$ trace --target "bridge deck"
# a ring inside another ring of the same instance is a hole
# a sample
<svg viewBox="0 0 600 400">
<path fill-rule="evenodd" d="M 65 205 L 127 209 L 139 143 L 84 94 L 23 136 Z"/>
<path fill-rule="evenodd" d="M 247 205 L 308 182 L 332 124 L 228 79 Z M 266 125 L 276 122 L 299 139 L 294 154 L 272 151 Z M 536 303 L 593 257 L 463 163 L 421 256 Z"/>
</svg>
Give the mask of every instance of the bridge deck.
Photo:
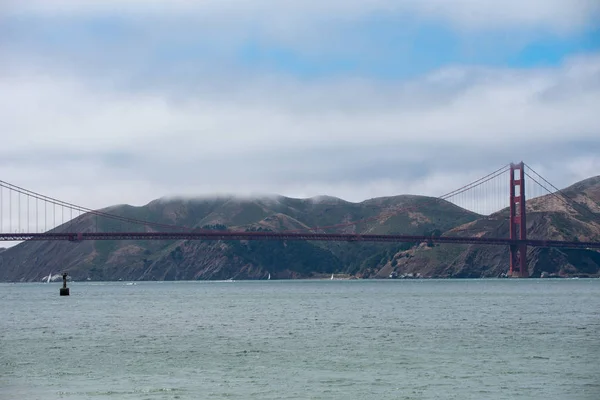
<svg viewBox="0 0 600 400">
<path fill-rule="evenodd" d="M 412 242 L 419 243 L 423 242 L 465 244 L 502 245 L 506 246 L 524 244 L 534 247 L 579 248 L 587 248 L 600 249 L 600 243 L 594 242 L 583 242 L 527 239 L 523 240 L 512 240 L 508 238 L 469 237 L 440 236 L 436 237 L 428 236 L 402 235 L 346 234 L 312 233 L 247 232 L 222 231 L 203 231 L 199 232 L 134 232 L 112 233 L 103 232 L 93 233 L 54 233 L 50 232 L 42 233 L 0 233 L 0 241 L 53 240 L 77 241 L 90 240 L 225 240 L 290 240 L 313 241 L 364 242 Z"/>
</svg>

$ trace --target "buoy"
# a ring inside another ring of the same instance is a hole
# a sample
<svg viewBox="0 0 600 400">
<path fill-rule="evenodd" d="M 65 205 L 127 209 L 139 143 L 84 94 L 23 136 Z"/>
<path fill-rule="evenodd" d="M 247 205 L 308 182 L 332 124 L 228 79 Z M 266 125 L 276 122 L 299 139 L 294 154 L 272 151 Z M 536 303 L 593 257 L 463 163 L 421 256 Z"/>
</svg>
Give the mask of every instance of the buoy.
<svg viewBox="0 0 600 400">
<path fill-rule="evenodd" d="M 70 295 L 69 290 L 69 288 L 67 288 L 67 278 L 68 274 L 66 272 L 64 273 L 63 274 L 63 286 L 64 287 L 60 288 L 60 296 L 68 296 Z"/>
</svg>

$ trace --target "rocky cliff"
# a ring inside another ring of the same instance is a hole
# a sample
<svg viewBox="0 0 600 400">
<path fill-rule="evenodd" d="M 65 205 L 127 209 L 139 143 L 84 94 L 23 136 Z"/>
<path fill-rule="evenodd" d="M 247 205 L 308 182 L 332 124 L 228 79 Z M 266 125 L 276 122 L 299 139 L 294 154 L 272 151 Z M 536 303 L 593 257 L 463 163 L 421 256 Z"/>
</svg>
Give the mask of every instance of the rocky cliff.
<svg viewBox="0 0 600 400">
<path fill-rule="evenodd" d="M 595 177 L 577 183 L 561 191 L 561 195 L 549 195 L 533 199 L 527 202 L 527 234 L 529 238 L 538 239 L 600 241 L 600 177 Z M 378 272 L 375 276 L 382 277 L 392 274 L 400 276 L 419 273 L 423 276 L 473 278 L 498 276 L 506 272 L 509 261 L 509 254 L 506 248 L 495 246 L 467 245 L 450 245 L 442 244 L 431 246 L 423 245 L 396 253 Z M 543 248 L 528 248 L 529 273 L 533 277 L 540 277 L 543 272 L 557 276 L 597 276 L 600 271 L 600 253 L 592 250 L 563 250 Z M 503 211 L 456 227 L 446 231 L 443 235 L 494 237 L 509 237 L 508 210 Z"/>
</svg>

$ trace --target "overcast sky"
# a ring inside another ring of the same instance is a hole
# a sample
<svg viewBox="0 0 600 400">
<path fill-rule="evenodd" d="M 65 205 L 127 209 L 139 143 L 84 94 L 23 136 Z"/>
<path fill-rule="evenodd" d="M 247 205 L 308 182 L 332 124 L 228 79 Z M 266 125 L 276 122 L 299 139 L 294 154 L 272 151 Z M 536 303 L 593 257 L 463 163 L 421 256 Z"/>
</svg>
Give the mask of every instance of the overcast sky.
<svg viewBox="0 0 600 400">
<path fill-rule="evenodd" d="M 440 195 L 511 162 L 526 161 L 559 187 L 600 173 L 600 3 L 596 0 L 368 0 L 201 0 L 2 0 L 0 6 L 0 179 L 91 208 L 121 203 L 140 205 L 162 196 L 185 195 L 273 193 L 300 198 L 328 194 L 353 201 L 404 193 Z"/>
</svg>

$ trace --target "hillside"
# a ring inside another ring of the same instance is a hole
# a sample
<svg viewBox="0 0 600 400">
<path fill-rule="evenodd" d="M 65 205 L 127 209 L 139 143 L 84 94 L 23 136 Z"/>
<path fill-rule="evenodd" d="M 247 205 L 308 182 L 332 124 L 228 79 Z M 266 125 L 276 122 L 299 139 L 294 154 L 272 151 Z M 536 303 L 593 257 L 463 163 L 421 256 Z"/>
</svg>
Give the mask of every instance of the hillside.
<svg viewBox="0 0 600 400">
<path fill-rule="evenodd" d="M 274 242 L 233 241 L 229 242 L 191 241 L 89 241 L 81 243 L 55 242 L 27 242 L 6 250 L 0 256 L 0 281 L 39 281 L 50 272 L 55 273 L 66 271 L 76 280 L 157 280 L 264 279 L 270 273 L 273 279 L 322 277 L 334 273 L 365 278 L 386 278 L 392 275 L 419 274 L 424 277 L 448 277 L 459 278 L 494 277 L 506 272 L 508 267 L 508 250 L 501 246 L 360 243 Z M 444 201 L 421 196 L 404 195 L 371 199 L 360 203 L 353 203 L 327 196 L 308 199 L 297 199 L 278 196 L 251 198 L 220 197 L 199 199 L 159 199 L 141 207 L 123 205 L 110 207 L 102 211 L 126 217 L 193 228 L 244 230 L 290 230 L 320 226 L 322 232 L 422 234 L 469 236 L 508 237 L 508 209 L 483 217 Z M 550 195 L 527 201 L 529 238 L 600 241 L 600 176 L 576 183 L 562 191 L 577 203 L 569 205 Z M 528 249 L 530 275 L 539 277 L 542 272 L 563 276 L 598 276 L 600 269 L 600 252 L 584 250 Z M 84 215 L 74 221 L 71 227 L 63 226 L 55 230 L 88 231 L 96 230 L 96 217 Z M 99 218 L 97 228 L 101 231 L 148 229 Z M 355 226 L 347 223 L 358 220 L 363 221 Z"/>
<path fill-rule="evenodd" d="M 533 199 L 527 202 L 527 233 L 529 238 L 538 239 L 600 241 L 600 175 L 577 183 L 563 190 L 564 194 L 576 202 L 573 206 L 567 204 L 556 196 L 549 195 Z M 506 272 L 509 261 L 509 254 L 506 248 L 494 246 L 456 245 L 423 246 L 395 253 L 379 270 L 376 276 L 386 277 L 393 273 L 402 276 L 410 273 L 433 277 L 452 277 L 467 278 L 494 277 Z M 600 271 L 600 252 L 585 250 L 564 250 L 540 248 L 528 248 L 529 273 L 533 277 L 539 277 L 544 272 L 558 276 L 597 276 Z M 497 237 L 509 237 L 508 210 L 506 209 L 488 217 L 478 219 L 446 231 L 443 235 Z"/>
<path fill-rule="evenodd" d="M 196 279 L 263 279 L 269 274 L 276 279 L 309 277 L 334 273 L 372 275 L 382 260 L 409 245 L 294 242 L 222 242 L 180 241 L 104 241 L 76 243 L 31 241 L 11 248 L 0 256 L 0 281 L 39 281 L 50 272 L 67 271 L 76 280 L 173 280 Z M 285 230 L 342 224 L 358 220 L 367 221 L 341 229 L 347 232 L 425 234 L 435 229 L 447 230 L 459 224 L 476 220 L 478 215 L 447 202 L 420 196 L 399 196 L 373 199 L 359 203 L 352 203 L 330 197 L 299 199 L 274 196 L 251 199 L 224 197 L 200 199 L 158 199 L 140 208 L 124 205 L 111 207 L 103 211 L 122 216 L 167 224 L 197 228 L 213 228 L 237 230 Z M 67 230 L 84 232 L 96 230 L 96 218 L 85 214 L 68 226 L 58 227 L 56 231 Z M 98 226 L 99 231 L 132 230 L 141 228 L 99 218 Z M 420 210 L 398 212 L 405 208 Z"/>
</svg>

